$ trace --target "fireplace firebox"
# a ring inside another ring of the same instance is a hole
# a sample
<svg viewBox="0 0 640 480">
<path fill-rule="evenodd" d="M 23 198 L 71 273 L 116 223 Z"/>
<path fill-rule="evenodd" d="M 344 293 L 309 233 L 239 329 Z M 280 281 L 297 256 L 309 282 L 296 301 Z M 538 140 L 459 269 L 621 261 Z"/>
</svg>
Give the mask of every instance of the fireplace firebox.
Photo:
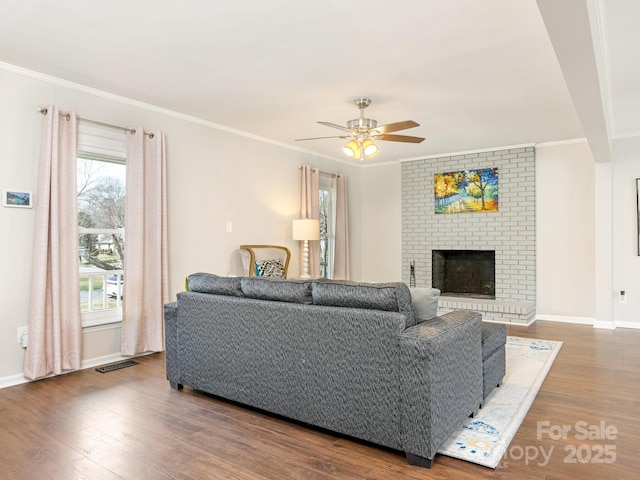
<svg viewBox="0 0 640 480">
<path fill-rule="evenodd" d="M 477 298 L 484 298 L 495 299 L 495 251 L 489 250 L 432 250 L 432 286 L 439 289 L 443 295 Z"/>
</svg>

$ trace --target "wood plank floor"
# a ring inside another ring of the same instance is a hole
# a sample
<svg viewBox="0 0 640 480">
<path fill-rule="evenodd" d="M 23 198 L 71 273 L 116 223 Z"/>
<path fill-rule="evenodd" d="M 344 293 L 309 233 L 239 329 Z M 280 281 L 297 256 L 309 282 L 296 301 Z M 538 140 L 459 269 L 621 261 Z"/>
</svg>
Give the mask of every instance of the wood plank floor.
<svg viewBox="0 0 640 480">
<path fill-rule="evenodd" d="M 639 479 L 640 450 L 640 331 L 625 329 L 607 331 L 585 326 L 537 321 L 532 327 L 508 327 L 509 335 L 564 341 L 563 347 L 499 468 L 495 470 L 438 455 L 431 470 L 408 466 L 402 453 L 334 435 L 229 403 L 187 388 L 179 392 L 171 390 L 164 376 L 164 358 L 161 353 L 139 358 L 140 365 L 102 374 L 93 369 L 0 390 L 0 479 L 156 479 L 448 479 L 452 478 L 547 479 Z M 563 425 L 571 428 L 563 439 L 559 432 Z M 586 429 L 592 438 L 581 438 Z"/>
</svg>

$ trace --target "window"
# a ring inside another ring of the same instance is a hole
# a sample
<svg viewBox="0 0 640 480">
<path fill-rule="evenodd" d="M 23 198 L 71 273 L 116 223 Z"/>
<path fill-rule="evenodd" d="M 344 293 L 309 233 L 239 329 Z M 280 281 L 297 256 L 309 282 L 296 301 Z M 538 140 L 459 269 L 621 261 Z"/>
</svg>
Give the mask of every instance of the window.
<svg viewBox="0 0 640 480">
<path fill-rule="evenodd" d="M 321 175 L 320 179 L 319 194 L 320 239 L 320 276 L 323 278 L 333 278 L 333 263 L 335 239 L 334 230 L 335 232 L 335 190 L 330 177 Z"/>
<path fill-rule="evenodd" d="M 119 322 L 122 318 L 122 310 L 124 282 L 125 237 L 124 232 L 125 192 L 126 166 L 126 140 L 125 133 L 118 130 L 85 124 L 81 122 L 79 126 L 77 167 L 77 199 L 78 203 L 80 300 L 81 306 L 83 327 Z"/>
</svg>

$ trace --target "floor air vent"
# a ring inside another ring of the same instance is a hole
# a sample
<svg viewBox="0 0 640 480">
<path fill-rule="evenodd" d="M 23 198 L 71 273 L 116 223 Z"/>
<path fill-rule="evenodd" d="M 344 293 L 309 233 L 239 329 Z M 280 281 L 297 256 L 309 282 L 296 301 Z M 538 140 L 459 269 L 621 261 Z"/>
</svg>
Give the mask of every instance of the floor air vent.
<svg viewBox="0 0 640 480">
<path fill-rule="evenodd" d="M 130 360 L 126 361 L 124 361 L 96 368 L 97 372 L 104 373 L 136 365 L 138 364 L 138 362 Z"/>
</svg>

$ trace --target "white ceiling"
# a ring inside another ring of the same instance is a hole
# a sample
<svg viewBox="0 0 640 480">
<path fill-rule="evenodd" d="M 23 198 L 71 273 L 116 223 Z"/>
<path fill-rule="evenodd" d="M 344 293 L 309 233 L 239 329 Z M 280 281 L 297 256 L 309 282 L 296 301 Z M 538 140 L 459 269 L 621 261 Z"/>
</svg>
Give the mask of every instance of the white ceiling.
<svg viewBox="0 0 640 480">
<path fill-rule="evenodd" d="M 537 3 L 552 0 L 319 0 L 163 1 L 153 0 L 90 2 L 83 0 L 0 0 L 0 61 L 185 114 L 279 142 L 342 159 L 342 139 L 295 142 L 296 138 L 337 135 L 340 131 L 315 123 L 325 121 L 341 124 L 359 115 L 351 99 L 367 95 L 374 100 L 365 115 L 381 124 L 413 119 L 421 126 L 397 133 L 428 138 L 421 144 L 380 142 L 382 153 L 368 163 L 508 145 L 560 141 L 585 136 L 583 110 L 574 108 L 565 62 L 555 52 Z M 640 3 L 621 0 L 562 0 L 584 9 L 585 1 L 605 13 L 602 63 L 605 78 L 602 98 L 591 99 L 603 106 L 610 133 L 620 136 L 640 133 L 640 62 L 628 62 L 640 42 L 637 25 Z"/>
</svg>

